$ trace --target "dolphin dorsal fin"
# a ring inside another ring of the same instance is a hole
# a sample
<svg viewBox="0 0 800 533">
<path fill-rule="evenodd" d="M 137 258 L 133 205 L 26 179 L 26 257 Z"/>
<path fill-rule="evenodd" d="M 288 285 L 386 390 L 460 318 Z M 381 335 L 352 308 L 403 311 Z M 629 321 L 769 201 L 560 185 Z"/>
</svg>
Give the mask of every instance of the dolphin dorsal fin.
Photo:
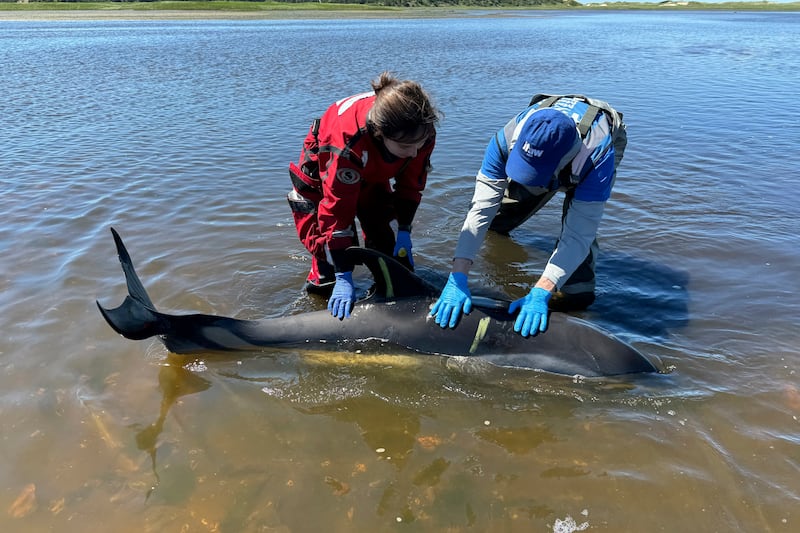
<svg viewBox="0 0 800 533">
<path fill-rule="evenodd" d="M 391 299 L 418 296 L 430 296 L 439 293 L 435 287 L 421 278 L 395 259 L 376 250 L 360 247 L 351 247 L 346 251 L 354 263 L 363 265 L 369 269 L 375 281 L 375 296 L 385 299 Z"/>
</svg>

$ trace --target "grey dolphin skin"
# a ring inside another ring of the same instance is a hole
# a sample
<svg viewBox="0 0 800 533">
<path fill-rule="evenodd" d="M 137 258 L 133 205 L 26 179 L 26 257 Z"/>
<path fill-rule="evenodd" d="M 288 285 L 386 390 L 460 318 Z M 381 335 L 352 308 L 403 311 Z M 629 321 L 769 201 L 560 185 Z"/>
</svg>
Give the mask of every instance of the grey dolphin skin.
<svg viewBox="0 0 800 533">
<path fill-rule="evenodd" d="M 256 351 L 264 347 L 289 347 L 313 350 L 362 351 L 377 344 L 381 354 L 391 350 L 433 355 L 478 357 L 497 365 L 530 368 L 552 373 L 592 377 L 660 371 L 653 362 L 660 363 L 656 357 L 650 359 L 629 345 L 584 321 L 561 313 L 551 313 L 548 331 L 527 339 L 513 331 L 514 318 L 507 313 L 508 301 L 475 297 L 473 312 L 462 317 L 455 329 L 442 329 L 427 314 L 440 291 L 392 258 L 366 248 L 352 248 L 348 251 L 357 263 L 367 267 L 376 281 L 370 295 L 356 304 L 350 318 L 339 321 L 326 310 L 268 319 L 248 320 L 201 314 L 169 315 L 157 311 L 136 273 L 130 256 L 117 232 L 111 228 L 119 258 L 127 281 L 128 295 L 119 307 L 110 310 L 97 303 L 102 315 L 114 330 L 128 339 L 139 340 L 158 335 L 167 349 L 176 354 L 234 351 Z"/>
</svg>

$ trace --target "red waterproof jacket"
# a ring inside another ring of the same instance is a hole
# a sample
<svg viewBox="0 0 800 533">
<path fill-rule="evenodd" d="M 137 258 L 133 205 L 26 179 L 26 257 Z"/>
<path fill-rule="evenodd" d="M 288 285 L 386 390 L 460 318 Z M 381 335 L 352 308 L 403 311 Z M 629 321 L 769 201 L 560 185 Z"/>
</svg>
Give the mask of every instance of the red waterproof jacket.
<svg viewBox="0 0 800 533">
<path fill-rule="evenodd" d="M 352 228 L 363 192 L 382 190 L 381 197 L 385 200 L 388 193 L 392 206 L 375 205 L 376 209 L 394 209 L 399 225 L 410 225 L 420 202 L 430 166 L 430 157 L 435 145 L 435 136 L 431 137 L 414 158 L 398 158 L 389 153 L 380 141 L 369 133 L 366 119 L 376 97 L 373 92 L 356 95 L 340 100 L 328 108 L 319 121 L 315 123 L 305 140 L 299 166 L 309 177 L 320 179 L 322 196 L 318 206 L 318 226 L 329 250 L 338 251 L 351 245 Z"/>
</svg>

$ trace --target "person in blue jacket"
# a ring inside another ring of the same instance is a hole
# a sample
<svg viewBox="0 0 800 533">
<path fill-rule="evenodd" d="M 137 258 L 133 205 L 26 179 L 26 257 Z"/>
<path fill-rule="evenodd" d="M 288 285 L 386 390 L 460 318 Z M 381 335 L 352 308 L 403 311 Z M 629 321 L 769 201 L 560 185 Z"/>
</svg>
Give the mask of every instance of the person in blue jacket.
<svg viewBox="0 0 800 533">
<path fill-rule="evenodd" d="M 535 95 L 526 109 L 512 119 L 494 135 L 487 148 L 477 178 L 471 205 L 461 230 L 448 280 L 430 314 L 442 328 L 456 326 L 461 314 L 471 312 L 472 302 L 467 279 L 470 267 L 489 229 L 506 234 L 524 222 L 540 209 L 559 191 L 564 191 L 561 234 L 541 276 L 526 296 L 512 302 L 509 307 L 510 314 L 518 313 L 513 330 L 526 337 L 547 330 L 548 308 L 577 310 L 587 308 L 595 299 L 595 263 L 598 247 L 596 236 L 606 202 L 609 198 L 627 141 L 626 131 L 621 114 L 605 102 L 580 95 Z"/>
</svg>

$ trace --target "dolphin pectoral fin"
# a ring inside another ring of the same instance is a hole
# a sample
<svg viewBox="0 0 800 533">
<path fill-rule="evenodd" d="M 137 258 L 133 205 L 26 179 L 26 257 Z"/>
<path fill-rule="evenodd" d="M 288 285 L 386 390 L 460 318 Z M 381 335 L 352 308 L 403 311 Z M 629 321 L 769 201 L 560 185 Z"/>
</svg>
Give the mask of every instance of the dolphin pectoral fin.
<svg viewBox="0 0 800 533">
<path fill-rule="evenodd" d="M 417 296 L 431 296 L 439 292 L 430 284 L 411 271 L 396 259 L 373 249 L 358 247 L 347 248 L 347 253 L 354 263 L 363 265 L 369 269 L 376 283 L 375 296 L 385 299 L 403 298 Z"/>
</svg>

